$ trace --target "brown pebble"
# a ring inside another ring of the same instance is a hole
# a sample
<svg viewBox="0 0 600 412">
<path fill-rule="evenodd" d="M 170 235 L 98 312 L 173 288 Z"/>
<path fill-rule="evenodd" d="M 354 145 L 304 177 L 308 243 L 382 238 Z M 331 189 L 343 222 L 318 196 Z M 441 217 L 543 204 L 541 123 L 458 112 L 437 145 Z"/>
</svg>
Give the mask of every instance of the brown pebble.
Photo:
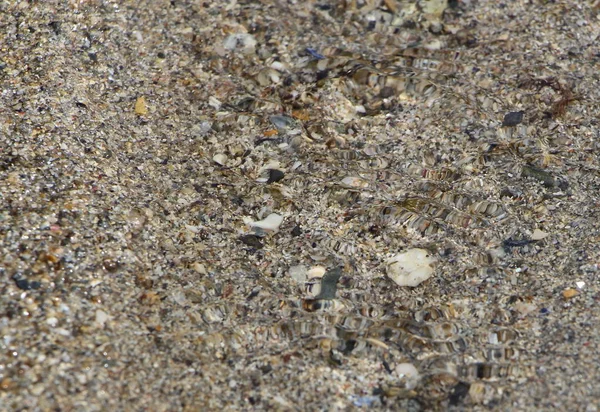
<svg viewBox="0 0 600 412">
<path fill-rule="evenodd" d="M 134 110 L 137 115 L 146 115 L 148 112 L 145 97 L 141 96 L 143 97 L 139 97 L 136 101 Z"/>
<path fill-rule="evenodd" d="M 563 291 L 563 297 L 566 299 L 570 299 L 578 295 L 578 291 L 572 288 L 569 288 Z"/>
</svg>

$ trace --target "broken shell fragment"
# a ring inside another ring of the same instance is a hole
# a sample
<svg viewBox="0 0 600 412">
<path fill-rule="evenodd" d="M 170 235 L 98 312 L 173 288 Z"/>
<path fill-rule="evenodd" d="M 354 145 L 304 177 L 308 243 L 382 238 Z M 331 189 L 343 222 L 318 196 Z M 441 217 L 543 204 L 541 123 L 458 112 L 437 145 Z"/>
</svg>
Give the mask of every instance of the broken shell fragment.
<svg viewBox="0 0 600 412">
<path fill-rule="evenodd" d="M 396 255 L 386 262 L 387 276 L 400 286 L 405 286 L 416 287 L 433 275 L 433 265 L 435 260 L 427 250 L 415 248 Z"/>
<path fill-rule="evenodd" d="M 226 164 L 227 160 L 227 155 L 220 153 L 213 155 L 213 161 L 218 164 L 222 166 L 223 166 Z"/>
<path fill-rule="evenodd" d="M 348 176 L 341 181 L 342 184 L 346 186 L 360 188 L 364 188 L 368 187 L 368 182 L 358 177 Z"/>
<path fill-rule="evenodd" d="M 398 376 L 402 378 L 405 384 L 406 389 L 411 389 L 411 390 L 416 388 L 419 380 L 420 379 L 420 375 L 417 369 L 413 364 L 409 363 L 401 363 L 396 366 L 395 371 Z"/>
<path fill-rule="evenodd" d="M 260 221 L 250 222 L 249 226 L 255 229 L 259 229 L 265 231 L 277 232 L 280 226 L 283 221 L 283 216 L 273 213 L 264 219 Z"/>
<path fill-rule="evenodd" d="M 257 43 L 257 41 L 252 34 L 244 33 L 235 33 L 228 36 L 223 43 L 223 47 L 227 50 L 233 51 L 238 50 L 245 54 L 251 53 L 254 49 Z"/>
<path fill-rule="evenodd" d="M 532 234 L 531 237 L 532 240 L 541 240 L 547 237 L 549 234 L 539 229 L 535 229 Z"/>
<path fill-rule="evenodd" d="M 307 273 L 308 280 L 309 279 L 316 278 L 322 278 L 326 272 L 325 268 L 321 266 L 315 266 L 310 269 Z"/>
</svg>

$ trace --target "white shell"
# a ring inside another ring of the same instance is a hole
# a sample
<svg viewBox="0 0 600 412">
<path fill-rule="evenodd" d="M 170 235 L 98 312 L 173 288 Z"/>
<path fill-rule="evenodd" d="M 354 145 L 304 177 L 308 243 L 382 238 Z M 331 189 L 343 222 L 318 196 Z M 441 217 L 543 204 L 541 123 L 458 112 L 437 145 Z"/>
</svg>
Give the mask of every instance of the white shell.
<svg viewBox="0 0 600 412">
<path fill-rule="evenodd" d="M 353 187 L 361 188 L 365 188 L 368 186 L 368 182 L 367 182 L 360 178 L 359 177 L 347 176 L 341 182 L 343 185 Z"/>
<path fill-rule="evenodd" d="M 253 228 L 258 228 L 267 231 L 271 231 L 276 232 L 283 221 L 283 216 L 273 213 L 264 219 L 260 221 L 251 222 L 250 225 Z"/>
<path fill-rule="evenodd" d="M 415 248 L 396 255 L 387 261 L 387 274 L 394 282 L 400 286 L 404 286 L 415 287 L 429 278 L 434 273 L 433 264 L 435 260 L 427 250 Z"/>
<path fill-rule="evenodd" d="M 246 33 L 236 33 L 228 36 L 223 43 L 223 47 L 228 50 L 232 51 L 236 49 L 246 53 L 252 52 L 255 46 L 256 46 L 257 42 L 253 35 Z"/>
<path fill-rule="evenodd" d="M 307 277 L 308 279 L 317 278 L 322 278 L 327 270 L 324 267 L 320 266 L 313 266 L 307 273 Z"/>
<path fill-rule="evenodd" d="M 225 165 L 227 161 L 227 157 L 225 154 L 219 153 L 220 154 L 215 154 L 213 157 L 213 161 L 218 164 L 222 166 L 224 166 Z"/>
<path fill-rule="evenodd" d="M 402 363 L 397 365 L 395 369 L 396 375 L 404 380 L 405 385 L 406 389 L 410 389 L 410 390 L 414 389 L 417 385 L 420 378 L 420 375 L 417 369 L 413 364 L 409 363 Z"/>
</svg>

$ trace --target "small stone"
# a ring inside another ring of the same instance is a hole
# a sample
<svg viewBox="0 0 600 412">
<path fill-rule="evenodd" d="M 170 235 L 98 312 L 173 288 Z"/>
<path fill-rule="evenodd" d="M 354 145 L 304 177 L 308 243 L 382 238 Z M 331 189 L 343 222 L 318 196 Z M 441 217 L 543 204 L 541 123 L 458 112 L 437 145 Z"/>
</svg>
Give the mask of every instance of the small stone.
<svg viewBox="0 0 600 412">
<path fill-rule="evenodd" d="M 142 97 L 138 97 L 135 103 L 135 107 L 134 109 L 136 114 L 139 115 L 146 115 L 148 112 L 145 97 L 141 96 Z"/>
<path fill-rule="evenodd" d="M 427 250 L 414 248 L 393 257 L 387 261 L 387 274 L 394 282 L 400 286 L 416 287 L 427 279 L 432 275 L 434 270 L 432 265 L 436 261 Z"/>
<path fill-rule="evenodd" d="M 205 265 L 199 262 L 194 262 L 191 266 L 196 272 L 205 275 L 209 274 L 208 273 L 206 269 Z"/>
<path fill-rule="evenodd" d="M 566 299 L 570 299 L 578 295 L 579 293 L 578 291 L 572 288 L 569 288 L 563 291 L 563 297 Z"/>
<path fill-rule="evenodd" d="M 292 230 L 291 232 L 292 236 L 296 237 L 301 235 L 302 233 L 302 228 L 301 230 L 300 226 L 296 225 Z"/>
<path fill-rule="evenodd" d="M 505 127 L 513 127 L 521 123 L 523 119 L 524 112 L 523 111 L 519 111 L 517 112 L 510 112 L 505 115 L 503 121 L 502 126 Z"/>
<path fill-rule="evenodd" d="M 213 107 L 216 110 L 220 110 L 222 103 L 220 100 L 213 96 L 210 96 L 208 102 L 209 106 Z"/>
<path fill-rule="evenodd" d="M 132 233 L 139 233 L 143 228 L 147 221 L 147 217 L 144 212 L 140 209 L 132 209 L 126 216 L 127 221 L 130 226 Z"/>
<path fill-rule="evenodd" d="M 274 183 L 279 181 L 283 179 L 285 175 L 281 170 L 275 169 L 269 169 L 269 177 L 267 181 L 267 184 Z"/>
<path fill-rule="evenodd" d="M 486 390 L 484 382 L 474 382 L 470 385 L 468 393 L 471 402 L 475 404 L 482 404 L 485 399 Z"/>
<path fill-rule="evenodd" d="M 244 235 L 239 238 L 240 241 L 245 244 L 253 248 L 257 249 L 261 249 L 264 247 L 262 243 L 261 242 L 259 237 L 255 235 Z"/>
<path fill-rule="evenodd" d="M 302 265 L 298 265 L 296 266 L 292 266 L 289 268 L 289 272 L 290 276 L 295 282 L 300 283 L 306 282 L 307 278 L 307 270 L 306 266 Z"/>
<path fill-rule="evenodd" d="M 279 131 L 285 131 L 290 128 L 291 128 L 296 124 L 295 120 L 291 117 L 283 115 L 273 115 L 269 118 L 271 122 Z"/>
<path fill-rule="evenodd" d="M 321 289 L 319 294 L 314 299 L 334 299 L 336 294 L 337 288 L 337 283 L 341 275 L 341 269 L 342 268 L 338 267 L 331 270 L 327 271 L 321 280 Z"/>
<path fill-rule="evenodd" d="M 449 400 L 449 404 L 452 406 L 456 406 L 460 404 L 463 400 L 469 393 L 470 388 L 470 384 L 466 382 L 459 382 L 453 389 L 450 395 Z"/>
<path fill-rule="evenodd" d="M 28 280 L 18 277 L 14 276 L 13 279 L 14 280 L 17 287 L 22 290 L 30 290 L 31 288 L 30 282 Z"/>
<path fill-rule="evenodd" d="M 105 312 L 101 310 L 97 310 L 95 314 L 95 322 L 98 327 L 102 328 L 105 324 L 109 318 L 109 315 Z"/>
</svg>

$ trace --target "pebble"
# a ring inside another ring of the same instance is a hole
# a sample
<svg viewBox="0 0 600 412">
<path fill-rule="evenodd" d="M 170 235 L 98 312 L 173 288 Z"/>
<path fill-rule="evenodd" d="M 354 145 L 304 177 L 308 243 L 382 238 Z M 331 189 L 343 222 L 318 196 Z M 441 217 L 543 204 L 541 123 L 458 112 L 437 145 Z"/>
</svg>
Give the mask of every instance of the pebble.
<svg viewBox="0 0 600 412">
<path fill-rule="evenodd" d="M 341 268 L 337 267 L 326 272 L 321 281 L 321 289 L 319 294 L 314 299 L 334 299 L 337 291 L 337 283 L 341 275 Z"/>
<path fill-rule="evenodd" d="M 566 299 L 570 299 L 578 295 L 579 293 L 578 291 L 572 288 L 569 288 L 563 291 L 563 297 Z"/>
<path fill-rule="evenodd" d="M 274 183 L 279 181 L 283 179 L 285 175 L 281 170 L 275 169 L 269 169 L 269 177 L 267 181 L 267 184 Z"/>
<path fill-rule="evenodd" d="M 510 112 L 505 115 L 503 121 L 502 126 L 505 127 L 513 127 L 521 123 L 523 119 L 524 112 L 522 111 L 518 111 L 516 112 Z"/>
<path fill-rule="evenodd" d="M 208 273 L 206 269 L 205 265 L 199 262 L 194 262 L 190 267 L 198 273 L 205 275 L 209 274 Z"/>
<path fill-rule="evenodd" d="M 214 96 L 210 96 L 208 102 L 209 106 L 213 107 L 216 110 L 220 110 L 221 106 L 222 106 L 222 102 L 215 97 Z"/>
<path fill-rule="evenodd" d="M 279 131 L 284 131 L 289 128 L 293 127 L 296 123 L 294 119 L 291 117 L 283 115 L 273 115 L 269 118 L 271 122 Z"/>
<path fill-rule="evenodd" d="M 432 276 L 434 270 L 432 265 L 436 261 L 427 250 L 415 248 L 396 255 L 387 261 L 387 274 L 394 282 L 400 286 L 416 287 Z"/>
<path fill-rule="evenodd" d="M 306 266 L 302 265 L 298 265 L 294 266 L 289 267 L 289 274 L 292 279 L 296 282 L 298 283 L 302 283 L 306 281 L 307 279 L 307 271 L 308 273 Z"/>
<path fill-rule="evenodd" d="M 135 103 L 135 105 L 134 110 L 137 115 L 146 115 L 148 112 L 147 106 L 146 102 L 145 97 L 141 96 L 142 97 L 138 97 Z"/>
<path fill-rule="evenodd" d="M 22 290 L 35 290 L 40 288 L 42 284 L 38 281 L 29 281 L 26 279 L 17 276 L 13 276 L 13 280 L 14 280 L 17 287 Z"/>
<path fill-rule="evenodd" d="M 249 234 L 251 235 L 245 235 L 240 237 L 239 240 L 243 243 L 253 248 L 257 249 L 261 249 L 264 247 L 260 240 L 259 236 Z"/>
<path fill-rule="evenodd" d="M 101 310 L 97 310 L 95 314 L 95 322 L 100 328 L 104 327 L 105 324 L 109 318 L 109 315 L 105 312 Z"/>
<path fill-rule="evenodd" d="M 296 237 L 301 235 L 302 234 L 302 230 L 300 226 L 296 225 L 292 230 L 291 232 L 292 236 Z"/>
</svg>

